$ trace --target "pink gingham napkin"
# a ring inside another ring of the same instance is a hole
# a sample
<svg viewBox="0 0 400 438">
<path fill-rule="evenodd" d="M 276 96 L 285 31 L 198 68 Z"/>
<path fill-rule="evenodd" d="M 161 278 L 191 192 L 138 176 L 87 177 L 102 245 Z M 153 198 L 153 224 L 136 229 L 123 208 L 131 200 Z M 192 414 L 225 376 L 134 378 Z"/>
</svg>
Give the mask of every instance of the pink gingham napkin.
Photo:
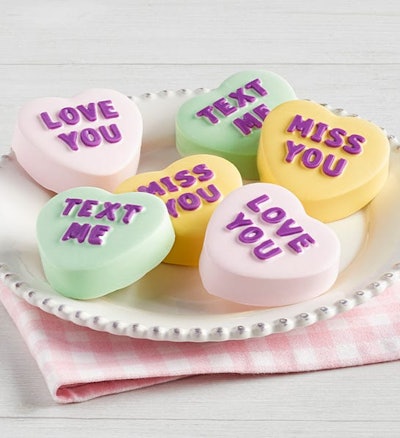
<svg viewBox="0 0 400 438">
<path fill-rule="evenodd" d="M 221 373 L 284 373 L 336 368 L 396 360 L 400 358 L 400 285 L 393 286 L 368 302 L 334 318 L 288 332 L 247 340 L 212 343 L 179 343 L 134 339 L 91 330 L 57 318 L 25 302 L 0 283 L 0 299 L 14 321 L 41 371 L 54 400 L 61 403 L 79 402 L 100 396 L 139 388 L 193 375 Z"/>
</svg>

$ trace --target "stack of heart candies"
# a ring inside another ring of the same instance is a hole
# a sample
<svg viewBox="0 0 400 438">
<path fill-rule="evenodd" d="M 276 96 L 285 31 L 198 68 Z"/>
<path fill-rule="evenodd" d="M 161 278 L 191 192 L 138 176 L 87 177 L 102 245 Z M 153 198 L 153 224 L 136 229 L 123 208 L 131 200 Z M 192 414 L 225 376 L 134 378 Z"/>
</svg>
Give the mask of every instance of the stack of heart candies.
<svg viewBox="0 0 400 438">
<path fill-rule="evenodd" d="M 19 163 L 36 182 L 54 194 L 42 209 L 37 219 L 37 242 L 45 276 L 54 290 L 72 299 L 94 299 L 131 285 L 162 263 L 198 267 L 203 288 L 212 295 L 245 305 L 270 307 L 286 305 L 310 299 L 329 290 L 339 274 L 340 244 L 338 237 L 327 224 L 349 216 L 366 206 L 381 190 L 388 176 L 390 147 L 387 137 L 379 127 L 361 118 L 338 116 L 325 107 L 311 101 L 297 99 L 292 87 L 281 77 L 268 71 L 244 71 L 233 75 L 212 91 L 189 97 L 178 110 L 176 117 L 176 148 L 182 158 L 164 168 L 145 173 L 137 173 L 142 143 L 143 126 L 142 115 L 134 101 L 114 90 L 92 89 L 70 99 L 44 98 L 28 102 L 20 111 L 12 146 Z"/>
</svg>

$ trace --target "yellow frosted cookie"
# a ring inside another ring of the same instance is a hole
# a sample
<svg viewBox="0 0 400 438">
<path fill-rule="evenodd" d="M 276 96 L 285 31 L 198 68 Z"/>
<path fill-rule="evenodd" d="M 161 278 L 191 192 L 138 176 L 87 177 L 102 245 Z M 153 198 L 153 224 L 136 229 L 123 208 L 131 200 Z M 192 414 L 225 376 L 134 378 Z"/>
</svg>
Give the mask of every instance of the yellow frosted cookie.
<svg viewBox="0 0 400 438">
<path fill-rule="evenodd" d="M 197 266 L 203 244 L 207 224 L 213 212 L 227 194 L 242 185 L 242 179 L 238 170 L 232 163 L 220 157 L 206 154 L 200 154 L 186 157 L 176 161 L 163 170 L 138 174 L 126 180 L 117 187 L 116 192 L 120 193 L 137 191 L 150 193 L 162 199 L 167 207 L 176 235 L 174 245 L 164 261 L 168 263 L 192 266 Z"/>
<path fill-rule="evenodd" d="M 278 184 L 287 188 L 299 198 L 308 214 L 324 222 L 331 222 L 348 216 L 361 209 L 375 197 L 382 188 L 388 176 L 390 148 L 388 139 L 382 130 L 371 122 L 355 117 L 337 116 L 323 106 L 311 101 L 293 100 L 282 104 L 272 110 L 264 122 L 261 133 L 257 158 L 257 164 L 261 181 Z"/>
</svg>

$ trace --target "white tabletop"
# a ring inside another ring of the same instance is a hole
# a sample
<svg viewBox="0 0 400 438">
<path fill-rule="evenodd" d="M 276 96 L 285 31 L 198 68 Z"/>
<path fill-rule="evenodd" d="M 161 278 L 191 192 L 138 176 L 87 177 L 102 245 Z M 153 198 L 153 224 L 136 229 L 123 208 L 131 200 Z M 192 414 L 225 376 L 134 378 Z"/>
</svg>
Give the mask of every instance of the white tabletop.
<svg viewBox="0 0 400 438">
<path fill-rule="evenodd" d="M 396 1 L 377 2 L 372 0 L 323 2 L 315 0 L 293 1 L 176 1 L 150 0 L 98 1 L 70 0 L 65 2 L 1 0 L 0 35 L 0 153 L 6 153 L 9 148 L 18 107 L 29 99 L 47 96 L 70 96 L 90 87 L 114 88 L 131 96 L 168 89 L 215 87 L 229 75 L 240 70 L 259 68 L 273 71 L 288 79 L 300 97 L 345 108 L 375 122 L 395 135 L 400 135 L 400 4 Z M 400 364 L 396 362 L 352 368 L 288 375 L 256 376 L 200 376 L 78 404 L 58 405 L 51 399 L 40 372 L 4 308 L 0 305 L 0 430 L 3 437 L 48 436 L 60 438 L 70 436 L 131 436 L 138 437 L 219 436 L 300 437 L 304 436 L 345 437 L 398 437 L 400 432 Z"/>
</svg>

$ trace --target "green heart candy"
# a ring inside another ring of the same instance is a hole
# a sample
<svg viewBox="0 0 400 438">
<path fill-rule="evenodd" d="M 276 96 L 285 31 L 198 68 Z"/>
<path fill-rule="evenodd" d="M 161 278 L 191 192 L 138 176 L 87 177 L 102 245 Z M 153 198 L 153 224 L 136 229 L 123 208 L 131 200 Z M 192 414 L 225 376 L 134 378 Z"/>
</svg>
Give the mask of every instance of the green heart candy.
<svg viewBox="0 0 400 438">
<path fill-rule="evenodd" d="M 176 146 L 179 153 L 183 156 L 198 154 L 214 154 L 226 159 L 233 163 L 239 170 L 244 179 L 258 179 L 256 159 L 261 125 L 269 111 L 283 102 L 296 99 L 294 91 L 286 80 L 274 73 L 263 71 L 244 71 L 233 75 L 227 79 L 217 88 L 208 93 L 197 96 L 189 100 L 180 107 L 176 119 Z"/>
<path fill-rule="evenodd" d="M 139 279 L 161 262 L 169 252 L 175 240 L 175 234 L 165 204 L 157 197 L 147 193 L 128 193 L 115 195 L 101 189 L 90 187 L 79 187 L 62 192 L 50 199 L 40 212 L 37 221 L 37 236 L 39 251 L 47 280 L 54 290 L 68 297 L 78 299 L 90 299 L 99 297 L 129 285 Z"/>
</svg>

